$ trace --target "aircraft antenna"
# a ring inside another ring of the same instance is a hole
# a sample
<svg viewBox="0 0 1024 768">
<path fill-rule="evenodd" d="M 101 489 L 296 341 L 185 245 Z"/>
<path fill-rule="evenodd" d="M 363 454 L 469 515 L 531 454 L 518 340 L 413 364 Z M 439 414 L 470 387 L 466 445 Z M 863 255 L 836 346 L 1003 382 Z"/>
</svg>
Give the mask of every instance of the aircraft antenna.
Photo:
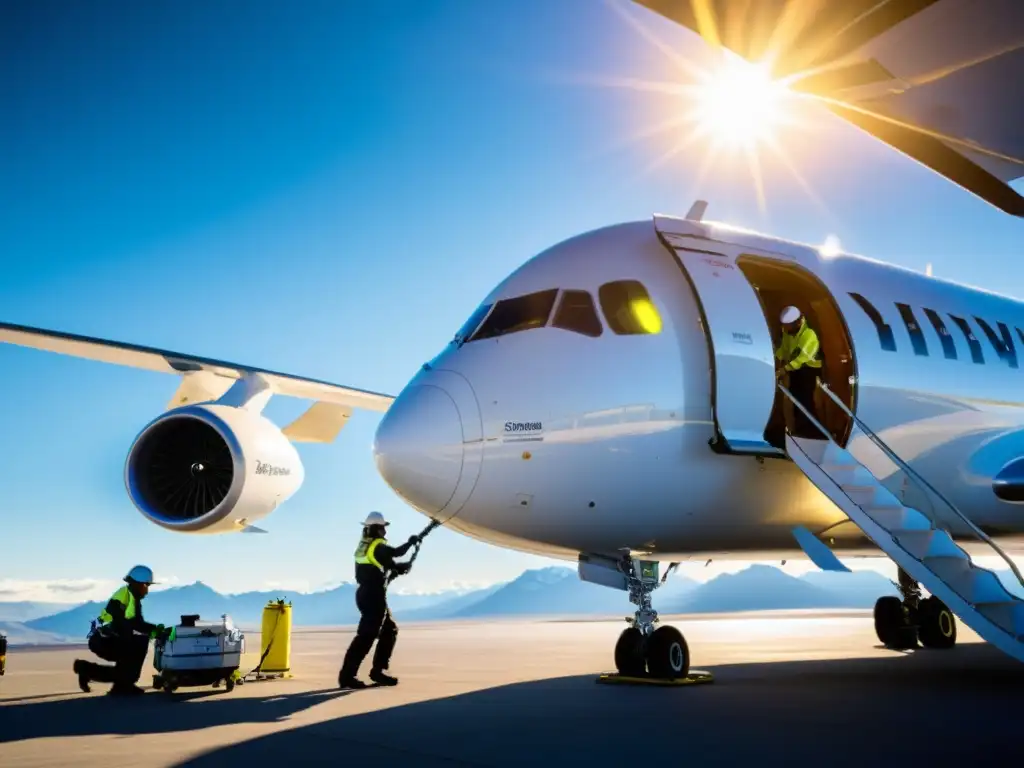
<svg viewBox="0 0 1024 768">
<path fill-rule="evenodd" d="M 686 215 L 686 220 L 694 222 L 700 222 L 705 214 L 708 205 L 707 201 L 701 200 L 695 201 Z"/>
</svg>

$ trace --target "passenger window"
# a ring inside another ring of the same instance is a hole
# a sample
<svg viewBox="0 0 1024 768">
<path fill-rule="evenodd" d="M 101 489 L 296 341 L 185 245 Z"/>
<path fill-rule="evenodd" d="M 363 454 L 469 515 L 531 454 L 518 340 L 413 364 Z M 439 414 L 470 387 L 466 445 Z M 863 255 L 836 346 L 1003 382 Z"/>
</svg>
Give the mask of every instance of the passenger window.
<svg viewBox="0 0 1024 768">
<path fill-rule="evenodd" d="M 581 290 L 564 290 L 552 323 L 552 326 L 592 337 L 599 337 L 603 332 L 603 326 L 598 316 L 592 296 L 589 292 Z"/>
<path fill-rule="evenodd" d="M 455 335 L 454 340 L 457 343 L 462 343 L 475 331 L 489 311 L 492 305 L 490 304 L 484 304 L 477 308 Z"/>
<path fill-rule="evenodd" d="M 481 327 L 473 335 L 469 341 L 497 337 L 544 326 L 550 316 L 558 291 L 557 289 L 551 289 L 499 301 Z"/>
<path fill-rule="evenodd" d="M 633 280 L 623 280 L 604 284 L 599 288 L 598 295 L 602 310 L 610 327 L 614 333 L 622 335 L 655 334 L 660 333 L 662 326 L 660 315 L 645 288 L 640 282 Z"/>
</svg>

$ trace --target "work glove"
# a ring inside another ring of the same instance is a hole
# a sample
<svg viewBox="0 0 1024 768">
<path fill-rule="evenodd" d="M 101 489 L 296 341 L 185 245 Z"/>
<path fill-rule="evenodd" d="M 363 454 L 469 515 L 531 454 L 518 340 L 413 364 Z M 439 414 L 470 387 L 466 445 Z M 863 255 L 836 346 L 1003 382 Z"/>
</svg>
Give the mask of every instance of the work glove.
<svg viewBox="0 0 1024 768">
<path fill-rule="evenodd" d="M 151 630 L 150 637 L 152 639 L 162 639 L 166 630 L 163 624 L 158 624 Z"/>
<path fill-rule="evenodd" d="M 419 535 L 414 535 L 409 538 L 409 539 L 407 543 L 411 546 L 417 544 L 420 540 L 420 539 Z"/>
<path fill-rule="evenodd" d="M 395 572 L 399 575 L 403 575 L 408 573 L 411 567 L 411 563 L 405 562 L 395 564 Z"/>
</svg>

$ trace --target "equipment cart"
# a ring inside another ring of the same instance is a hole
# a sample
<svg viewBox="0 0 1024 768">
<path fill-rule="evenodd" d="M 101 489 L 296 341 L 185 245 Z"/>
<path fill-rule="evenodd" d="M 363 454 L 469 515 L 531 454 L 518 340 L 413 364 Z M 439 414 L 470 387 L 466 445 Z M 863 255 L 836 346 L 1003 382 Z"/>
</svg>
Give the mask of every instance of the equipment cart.
<svg viewBox="0 0 1024 768">
<path fill-rule="evenodd" d="M 220 621 L 201 622 L 199 615 L 181 616 L 181 624 L 174 628 L 169 638 L 154 642 L 154 666 L 158 673 L 153 676 L 153 687 L 172 693 L 179 687 L 211 686 L 218 687 L 222 681 L 227 692 L 232 691 L 239 677 L 239 670 L 242 655 L 245 651 L 245 638 L 241 630 L 236 628 L 228 615 L 223 615 Z"/>
</svg>

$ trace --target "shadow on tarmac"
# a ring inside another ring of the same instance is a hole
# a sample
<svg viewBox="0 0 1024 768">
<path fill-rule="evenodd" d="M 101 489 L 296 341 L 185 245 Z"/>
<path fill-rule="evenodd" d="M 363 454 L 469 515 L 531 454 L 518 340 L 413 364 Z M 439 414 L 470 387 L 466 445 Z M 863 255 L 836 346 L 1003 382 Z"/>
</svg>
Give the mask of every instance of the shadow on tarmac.
<svg viewBox="0 0 1024 768">
<path fill-rule="evenodd" d="M 177 768 L 211 768 L 228 764 L 283 763 L 360 765 L 361 760 L 386 760 L 395 764 L 504 766 L 602 764 L 727 765 L 826 765 L 830 766 L 949 765 L 969 758 L 974 768 L 1019 750 L 1020 695 L 1024 687 L 1024 666 L 984 644 L 970 644 L 947 651 L 920 651 L 878 659 L 777 662 L 709 667 L 717 677 L 714 684 L 689 687 L 639 687 L 595 684 L 596 674 L 527 682 L 331 720 L 276 733 L 213 750 L 178 764 Z"/>
<path fill-rule="evenodd" d="M 346 695 L 352 691 L 325 689 L 295 693 L 284 692 L 261 697 L 246 697 L 233 692 L 177 692 L 172 695 L 154 691 L 143 696 L 128 698 L 89 695 L 33 702 L 34 697 L 6 700 L 0 708 L 0 744 L 39 738 L 96 735 L 135 735 L 183 732 L 231 724 L 276 722 L 328 700 Z M 209 699 L 198 706 L 185 706 L 190 700 Z"/>
<path fill-rule="evenodd" d="M 918 651 L 881 658 L 761 663 L 712 666 L 716 683 L 686 688 L 597 685 L 595 674 L 531 681 L 332 719 L 220 747 L 178 763 L 178 768 L 211 768 L 229 764 L 359 764 L 362 759 L 421 766 L 575 764 L 585 761 L 606 765 L 669 760 L 666 764 L 727 765 L 951 765 L 969 759 L 973 768 L 994 763 L 999 754 L 1015 754 L 1024 666 L 980 642 L 944 651 Z M 0 706 L 0 743 L 38 738 L 99 734 L 126 735 L 183 732 L 228 724 L 276 722 L 347 692 L 328 689 L 259 697 L 202 693 L 153 694 L 129 700 L 93 696 Z"/>
</svg>

